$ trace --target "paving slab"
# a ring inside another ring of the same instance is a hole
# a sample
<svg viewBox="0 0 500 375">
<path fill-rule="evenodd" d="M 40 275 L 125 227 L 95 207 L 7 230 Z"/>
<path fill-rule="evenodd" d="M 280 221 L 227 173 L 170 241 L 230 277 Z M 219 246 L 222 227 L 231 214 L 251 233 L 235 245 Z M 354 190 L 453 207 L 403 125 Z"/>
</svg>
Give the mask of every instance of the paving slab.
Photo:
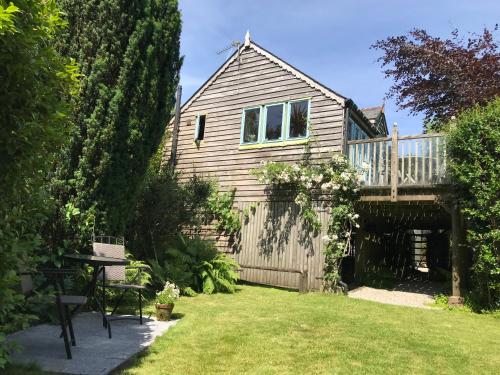
<svg viewBox="0 0 500 375">
<path fill-rule="evenodd" d="M 65 374 L 104 375 L 108 374 L 133 356 L 151 345 L 156 337 L 161 335 L 178 322 L 178 320 L 173 320 L 166 322 L 161 322 L 151 318 L 144 318 L 142 326 L 136 320 L 121 320 L 112 322 L 112 339 L 108 339 L 107 330 L 103 328 L 101 315 L 93 312 L 85 312 L 77 315 L 73 320 L 76 339 L 76 346 L 71 346 L 73 359 L 69 360 L 66 357 L 63 340 L 59 338 L 60 327 L 56 325 L 46 324 L 37 325 L 25 330 L 14 333 L 8 336 L 8 340 L 15 341 L 21 345 L 23 350 L 12 355 L 13 362 L 26 364 L 37 363 L 43 371 Z"/>
</svg>

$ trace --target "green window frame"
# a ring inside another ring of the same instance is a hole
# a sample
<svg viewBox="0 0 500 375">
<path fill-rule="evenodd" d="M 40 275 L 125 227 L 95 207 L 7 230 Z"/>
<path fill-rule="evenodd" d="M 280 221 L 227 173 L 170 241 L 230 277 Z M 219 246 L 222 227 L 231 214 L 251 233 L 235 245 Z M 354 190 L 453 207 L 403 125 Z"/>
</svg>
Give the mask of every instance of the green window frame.
<svg viewBox="0 0 500 375">
<path fill-rule="evenodd" d="M 359 140 L 368 139 L 369 137 L 368 135 L 356 121 L 350 117 L 348 121 L 348 140 Z"/>
<path fill-rule="evenodd" d="M 310 135 L 310 122 L 311 100 L 310 98 L 301 98 L 283 102 L 275 102 L 262 105 L 243 108 L 242 115 L 240 135 L 240 146 L 253 145 L 267 145 L 272 146 L 273 144 L 280 145 L 285 145 L 287 141 L 307 141 Z M 307 114 L 305 135 L 302 136 L 292 137 L 290 135 L 291 113 L 293 104 L 302 102 L 307 102 Z M 267 139 L 267 125 L 268 111 L 270 107 L 274 107 L 282 105 L 282 111 L 281 134 L 279 138 L 273 139 Z M 255 140 L 249 141 L 250 140 L 245 141 L 245 128 L 247 112 L 258 110 L 259 117 L 259 121 L 257 129 L 257 133 Z"/>
<path fill-rule="evenodd" d="M 243 145 L 258 144 L 260 141 L 261 132 L 262 114 L 262 110 L 261 106 L 253 106 L 255 107 L 244 108 L 243 110 L 241 127 L 240 138 L 240 144 Z M 246 120 L 247 116 L 247 112 L 251 111 L 255 111 L 253 110 L 258 110 L 259 117 L 257 127 L 257 135 L 255 141 L 245 141 L 245 135 L 246 137 L 245 128 Z"/>
<path fill-rule="evenodd" d="M 294 100 L 287 103 L 287 118 L 286 135 L 286 139 L 289 140 L 296 140 L 305 139 L 309 138 L 310 118 L 310 107 L 311 107 L 310 103 L 310 99 L 297 99 L 299 100 Z M 290 135 L 290 131 L 291 127 L 290 126 L 292 114 L 292 105 L 296 103 L 300 103 L 301 102 L 307 102 L 307 107 L 306 124 L 305 135 L 303 136 L 291 137 Z"/>
<path fill-rule="evenodd" d="M 286 106 L 283 102 L 281 103 L 273 103 L 262 106 L 264 115 L 262 119 L 261 139 L 260 140 L 261 143 L 268 143 L 279 142 L 283 140 L 286 123 Z M 270 107 L 278 107 L 281 106 L 281 117 L 280 134 L 279 138 L 271 139 L 267 139 L 268 125 L 268 115 Z"/>
</svg>

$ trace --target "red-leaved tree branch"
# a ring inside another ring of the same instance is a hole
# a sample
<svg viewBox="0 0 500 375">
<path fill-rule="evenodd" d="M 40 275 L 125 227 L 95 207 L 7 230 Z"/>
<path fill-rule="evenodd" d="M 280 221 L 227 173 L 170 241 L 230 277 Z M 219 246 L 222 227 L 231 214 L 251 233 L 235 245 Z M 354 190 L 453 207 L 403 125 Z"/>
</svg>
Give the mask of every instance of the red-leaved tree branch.
<svg viewBox="0 0 500 375">
<path fill-rule="evenodd" d="M 450 39 L 442 39 L 430 36 L 424 29 L 414 29 L 406 35 L 391 37 L 377 42 L 370 47 L 384 52 L 378 60 L 384 69 L 385 76 L 394 81 L 387 94 L 387 98 L 395 98 L 397 105 L 402 109 L 409 109 L 412 114 L 424 113 L 426 122 L 436 127 L 459 112 L 476 104 L 483 104 L 500 95 L 500 56 L 497 43 L 494 39 L 494 34 L 498 29 L 498 25 L 492 30 L 484 29 L 482 34 L 472 34 L 466 39 L 459 36 L 458 30 L 453 31 Z"/>
</svg>

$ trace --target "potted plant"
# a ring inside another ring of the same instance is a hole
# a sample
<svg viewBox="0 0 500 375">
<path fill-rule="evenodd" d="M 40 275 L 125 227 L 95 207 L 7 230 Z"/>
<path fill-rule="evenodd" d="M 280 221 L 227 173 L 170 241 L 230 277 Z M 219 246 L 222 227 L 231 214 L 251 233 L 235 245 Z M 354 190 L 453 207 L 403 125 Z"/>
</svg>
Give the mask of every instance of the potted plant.
<svg viewBox="0 0 500 375">
<path fill-rule="evenodd" d="M 173 283 L 166 282 L 164 289 L 156 293 L 156 316 L 157 320 L 162 321 L 169 321 L 174 307 L 175 300 L 179 298 L 180 292 L 179 288 Z"/>
</svg>

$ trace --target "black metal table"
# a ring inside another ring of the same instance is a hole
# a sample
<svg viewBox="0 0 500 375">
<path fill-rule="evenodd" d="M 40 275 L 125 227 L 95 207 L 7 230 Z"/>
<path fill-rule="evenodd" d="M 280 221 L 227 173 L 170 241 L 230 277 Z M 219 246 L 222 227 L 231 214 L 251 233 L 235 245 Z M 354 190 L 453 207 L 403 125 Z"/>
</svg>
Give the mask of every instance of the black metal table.
<svg viewBox="0 0 500 375">
<path fill-rule="evenodd" d="M 115 258 L 91 255 L 77 254 L 65 254 L 63 256 L 66 260 L 83 264 L 86 264 L 92 267 L 92 278 L 86 288 L 85 293 L 88 304 L 92 300 L 94 300 L 103 318 L 103 326 L 108 329 L 108 334 L 111 339 L 111 331 L 109 322 L 107 318 L 106 309 L 105 291 L 103 288 L 103 297 L 101 303 L 96 294 L 99 276 L 102 272 L 102 279 L 105 280 L 105 267 L 110 266 L 125 266 L 130 264 L 130 260 L 119 258 Z M 74 314 L 77 310 L 76 308 L 73 312 Z"/>
</svg>

